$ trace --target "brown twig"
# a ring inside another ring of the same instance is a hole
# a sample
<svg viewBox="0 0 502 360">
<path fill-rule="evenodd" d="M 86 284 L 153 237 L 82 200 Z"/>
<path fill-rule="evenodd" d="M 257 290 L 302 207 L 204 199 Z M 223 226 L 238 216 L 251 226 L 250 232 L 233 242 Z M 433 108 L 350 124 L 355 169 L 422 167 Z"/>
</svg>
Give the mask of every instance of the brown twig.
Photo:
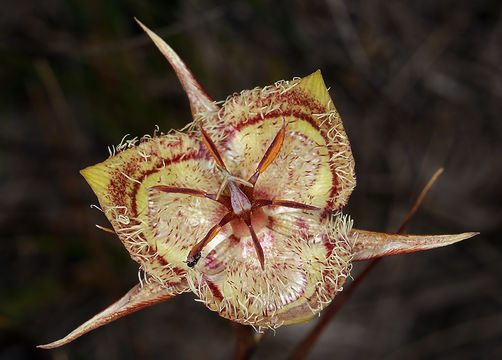
<svg viewBox="0 0 502 360">
<path fill-rule="evenodd" d="M 314 327 L 307 335 L 296 347 L 289 358 L 291 360 L 298 360 L 305 359 L 310 352 L 320 336 L 326 327 L 353 292 L 362 281 L 371 271 L 380 260 L 382 258 L 377 258 L 370 261 L 368 265 L 364 269 L 348 287 L 339 295 L 335 299 L 325 310 L 321 318 Z M 413 206 L 405 219 L 396 233 L 401 233 L 412 218 L 428 192 L 438 177 L 443 172 L 443 168 L 440 168 L 434 173 L 417 198 Z"/>
<path fill-rule="evenodd" d="M 439 176 L 444 170 L 443 168 L 439 168 L 433 175 L 423 189 L 417 198 L 414 205 L 410 211 L 409 212 L 407 216 L 400 226 L 397 231 L 397 233 L 402 233 L 418 209 L 422 202 L 426 194 L 427 194 L 434 183 Z"/>
</svg>

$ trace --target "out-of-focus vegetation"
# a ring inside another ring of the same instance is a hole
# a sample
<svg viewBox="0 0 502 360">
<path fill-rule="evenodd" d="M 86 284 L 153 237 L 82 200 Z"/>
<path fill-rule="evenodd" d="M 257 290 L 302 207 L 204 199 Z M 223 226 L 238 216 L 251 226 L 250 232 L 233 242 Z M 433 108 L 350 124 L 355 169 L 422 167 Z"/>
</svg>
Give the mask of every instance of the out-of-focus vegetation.
<svg viewBox="0 0 502 360">
<path fill-rule="evenodd" d="M 500 358 L 502 354 L 502 247 L 499 240 L 501 231 L 502 135 L 502 6 L 499 1 L 270 1 L 54 1 L 11 0 L 4 4 L 0 22 L 0 195 L 0 359 L 91 359 L 230 358 L 235 337 L 229 324 L 186 295 L 127 317 L 54 351 L 35 350 L 34 345 L 59 338 L 121 296 L 136 283 L 137 267 L 115 236 L 97 230 L 93 224 L 108 225 L 104 215 L 88 206 L 97 200 L 77 171 L 108 157 L 107 145 L 119 143 L 125 133 L 133 137 L 152 132 L 157 124 L 163 132 L 190 122 L 189 105 L 173 71 L 133 20 L 135 16 L 158 33 L 181 55 L 210 96 L 219 101 L 234 92 L 321 70 L 342 117 L 354 151 L 358 184 L 347 208 L 359 228 L 391 232 L 402 221 L 421 187 L 438 167 L 446 168 L 408 229 L 413 233 L 483 232 L 481 236 L 449 248 L 385 259 L 357 292 L 322 337 L 312 358 Z M 280 328 L 275 336 L 268 336 L 255 354 L 255 358 L 284 358 L 312 324 Z"/>
</svg>

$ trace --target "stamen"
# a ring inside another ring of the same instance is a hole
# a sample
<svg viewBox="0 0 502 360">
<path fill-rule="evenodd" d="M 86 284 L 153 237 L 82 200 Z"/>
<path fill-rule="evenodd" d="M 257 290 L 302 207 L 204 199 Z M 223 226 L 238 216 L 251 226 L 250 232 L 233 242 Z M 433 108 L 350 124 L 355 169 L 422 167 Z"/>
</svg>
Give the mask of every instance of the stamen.
<svg viewBox="0 0 502 360">
<path fill-rule="evenodd" d="M 163 185 L 157 185 L 149 188 L 147 190 L 151 191 L 152 190 L 156 190 L 167 193 L 175 193 L 191 195 L 201 197 L 207 197 L 211 195 L 203 191 L 194 189 L 186 188 L 175 187 Z"/>
<path fill-rule="evenodd" d="M 298 209 L 307 210 L 321 210 L 320 208 L 313 206 L 296 202 L 287 200 L 275 200 L 257 199 L 259 200 L 255 200 L 253 204 L 253 208 L 257 208 L 265 206 L 280 206 Z"/>
<path fill-rule="evenodd" d="M 196 265 L 201 256 L 201 252 L 204 247 L 219 233 L 222 227 L 235 218 L 234 213 L 229 213 L 224 216 L 220 222 L 216 225 L 212 227 L 204 238 L 192 248 L 187 257 L 187 266 L 192 267 Z"/>
<path fill-rule="evenodd" d="M 249 180 L 250 183 L 254 185 L 256 182 L 260 174 L 264 172 L 265 170 L 273 161 L 275 159 L 281 148 L 285 137 L 286 123 L 283 117 L 283 123 L 281 128 L 268 148 L 259 164 L 255 173 Z"/>
<path fill-rule="evenodd" d="M 218 202 L 223 205 L 229 209 L 231 208 L 230 200 L 228 196 L 220 196 L 221 192 L 220 191 L 216 194 L 212 194 L 199 190 L 187 188 L 174 187 L 170 186 L 162 185 L 157 185 L 151 187 L 146 190 L 150 190 L 148 191 L 156 190 L 167 193 L 174 193 L 190 195 L 194 196 L 207 198 Z"/>
<path fill-rule="evenodd" d="M 206 146 L 212 155 L 218 165 L 222 168 L 226 170 L 226 167 L 216 147 L 216 146 L 212 140 L 202 127 L 202 125 L 198 123 L 198 126 L 201 132 L 203 140 Z"/>
<path fill-rule="evenodd" d="M 263 250 L 255 232 L 251 224 L 251 222 L 250 218 L 246 218 L 245 221 L 249 229 L 258 258 L 260 262 L 262 270 L 264 270 L 264 255 Z"/>
</svg>

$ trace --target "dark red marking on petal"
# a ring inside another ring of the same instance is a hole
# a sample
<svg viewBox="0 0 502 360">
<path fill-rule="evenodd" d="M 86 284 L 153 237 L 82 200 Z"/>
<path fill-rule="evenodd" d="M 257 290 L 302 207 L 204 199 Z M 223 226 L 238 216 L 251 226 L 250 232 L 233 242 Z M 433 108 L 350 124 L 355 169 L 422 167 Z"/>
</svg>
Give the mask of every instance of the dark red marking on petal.
<svg viewBox="0 0 502 360">
<path fill-rule="evenodd" d="M 298 217 L 296 219 L 296 226 L 305 233 L 307 233 L 310 227 L 309 228 L 309 224 L 303 219 Z"/>
<path fill-rule="evenodd" d="M 175 266 L 172 266 L 172 263 L 171 265 L 172 267 L 170 268 L 175 274 L 179 276 L 183 276 L 186 275 L 186 270 L 180 268 Z"/>
<path fill-rule="evenodd" d="M 220 301 L 224 300 L 223 299 L 223 296 L 216 284 L 204 277 L 205 281 L 208 286 L 214 297 Z"/>
<path fill-rule="evenodd" d="M 320 216 L 321 220 L 323 220 L 329 217 L 333 212 L 333 210 L 331 210 L 334 202 L 334 200 L 330 200 L 329 199 L 328 204 L 321 213 Z M 331 207 L 330 205 L 331 203 Z M 332 191 L 333 193 L 333 190 Z"/>
<path fill-rule="evenodd" d="M 210 253 L 205 256 L 204 261 L 204 267 L 207 269 L 215 269 L 221 266 L 222 263 L 220 258 L 218 256 L 216 250 L 213 249 Z"/>
<path fill-rule="evenodd" d="M 202 154 L 198 151 L 194 151 L 184 154 L 180 154 L 170 159 L 160 159 L 154 164 L 150 170 L 143 172 L 139 165 L 141 160 L 139 157 L 130 159 L 127 163 L 122 165 L 120 169 L 111 173 L 111 178 L 107 190 L 111 197 L 111 202 L 116 206 L 123 206 L 130 207 L 131 213 L 126 214 L 130 217 L 137 217 L 138 215 L 136 200 L 136 196 L 141 184 L 147 176 L 151 175 L 161 170 L 165 165 L 193 159 L 202 158 Z M 129 190 L 132 180 L 128 179 L 126 175 L 132 179 L 135 179 L 131 190 Z M 126 203 L 126 199 L 130 200 L 131 204 Z"/>
<path fill-rule="evenodd" d="M 297 89 L 293 89 L 283 94 L 271 93 L 264 97 L 259 94 L 258 97 L 253 92 L 241 94 L 237 94 L 232 98 L 228 99 L 226 103 L 237 102 L 235 103 L 241 102 L 233 100 L 247 95 L 247 103 L 254 103 L 254 108 L 261 108 L 266 107 L 272 104 L 286 104 L 283 108 L 300 107 L 308 108 L 313 113 L 322 113 L 326 112 L 326 106 L 304 91 Z M 240 130 L 240 128 L 245 126 L 249 121 L 251 125 L 261 121 L 267 118 L 281 116 L 281 110 L 275 110 L 267 114 L 259 113 L 252 118 L 248 118 L 244 121 L 236 125 L 236 131 Z M 221 129 L 223 130 L 227 130 L 227 134 L 229 129 Z"/>
<path fill-rule="evenodd" d="M 126 202 L 127 196 L 127 190 L 130 186 L 131 180 L 126 177 L 127 176 L 134 179 L 140 168 L 139 161 L 130 161 L 122 165 L 120 169 L 112 172 L 107 190 L 111 197 L 112 203 L 116 206 L 129 206 Z"/>
<path fill-rule="evenodd" d="M 163 257 L 159 256 L 159 262 L 161 266 L 167 266 L 168 264 L 168 263 Z"/>
<path fill-rule="evenodd" d="M 314 128 L 319 129 L 319 123 L 318 119 L 314 119 L 311 114 L 313 113 L 323 113 L 327 111 L 326 106 L 320 103 L 315 99 L 300 91 L 292 91 L 282 95 L 272 94 L 265 98 L 253 99 L 256 103 L 256 108 L 269 105 L 272 103 L 281 104 L 285 104 L 285 108 L 272 111 L 267 114 L 258 114 L 247 119 L 247 121 L 236 124 L 233 129 L 225 129 L 225 133 L 231 133 L 235 131 L 239 132 L 243 128 L 249 125 L 253 125 L 257 123 L 262 122 L 267 119 L 281 117 L 293 116 L 309 122 Z M 296 106 L 309 109 L 311 113 L 305 113 L 303 109 L 290 109 Z"/>
<path fill-rule="evenodd" d="M 335 241 L 333 238 L 330 242 L 330 238 L 329 240 L 325 234 L 323 237 L 323 242 L 325 247 L 327 251 L 327 257 L 330 257 L 335 247 Z M 338 239 L 335 240 L 338 241 Z"/>
<path fill-rule="evenodd" d="M 198 159 L 204 158 L 204 154 L 198 150 L 195 150 L 184 154 L 180 154 L 170 159 L 160 159 L 153 167 L 153 168 L 140 174 L 141 175 L 137 178 L 138 182 L 134 182 L 133 189 L 130 195 L 134 200 L 131 205 L 131 209 L 134 217 L 138 216 L 137 206 L 136 201 L 136 196 L 139 189 L 141 185 L 145 178 L 154 174 L 161 170 L 166 166 L 183 161 Z"/>
<path fill-rule="evenodd" d="M 152 249 L 151 253 L 153 253 L 156 255 L 156 259 L 158 260 L 159 265 L 163 267 L 167 267 L 177 275 L 179 276 L 183 276 L 186 274 L 186 270 L 180 268 L 168 263 L 166 259 L 159 255 L 153 252 L 153 249 Z"/>
<path fill-rule="evenodd" d="M 116 207 L 125 207 L 127 212 L 123 214 L 129 217 L 130 223 L 126 226 L 135 226 L 141 224 L 135 219 L 138 215 L 136 200 L 137 194 L 142 182 L 146 177 L 159 171 L 166 165 L 192 159 L 209 159 L 210 155 L 201 141 L 197 148 L 187 153 L 182 153 L 169 159 L 163 159 L 158 157 L 158 147 L 171 147 L 175 148 L 183 145 L 183 139 L 173 142 L 167 142 L 161 138 L 156 138 L 157 143 L 146 147 L 145 151 L 154 157 L 160 158 L 155 162 L 150 164 L 151 169 L 147 171 L 143 170 L 140 165 L 145 161 L 139 154 L 135 154 L 126 162 L 117 168 L 110 171 L 110 181 L 106 190 L 108 201 Z M 140 263 L 145 262 L 144 254 L 152 259 L 148 263 L 159 263 L 163 266 L 167 265 L 164 259 L 156 253 L 156 250 L 150 247 L 145 248 L 137 256 L 124 241 L 123 236 L 119 233 L 119 237 L 129 251 L 132 259 Z M 185 274 L 185 270 L 178 269 L 180 277 Z M 136 180 L 131 186 L 132 179 Z M 126 175 L 131 178 L 129 180 Z M 175 274 L 177 270 L 174 268 Z"/>
<path fill-rule="evenodd" d="M 151 170 L 146 171 L 139 166 L 144 163 L 144 158 L 138 154 L 134 154 L 127 162 L 122 164 L 116 169 L 110 171 L 110 182 L 107 188 L 107 192 L 110 196 L 110 202 L 116 206 L 127 206 L 132 212 L 127 215 L 137 217 L 137 211 L 135 201 L 136 195 L 142 181 L 148 176 L 161 170 L 164 166 L 186 160 L 199 159 L 208 159 L 210 155 L 202 141 L 196 141 L 197 146 L 188 152 L 180 153 L 170 158 L 162 158 L 159 154 L 159 148 L 169 148 L 179 151 L 185 140 L 181 135 L 178 139 L 168 139 L 165 137 L 159 137 L 144 142 L 142 146 L 144 151 L 153 158 L 158 158 L 154 164 L 150 159 Z M 133 189 L 131 191 L 131 179 L 134 179 Z M 132 200 L 130 205 L 126 200 Z"/>
</svg>

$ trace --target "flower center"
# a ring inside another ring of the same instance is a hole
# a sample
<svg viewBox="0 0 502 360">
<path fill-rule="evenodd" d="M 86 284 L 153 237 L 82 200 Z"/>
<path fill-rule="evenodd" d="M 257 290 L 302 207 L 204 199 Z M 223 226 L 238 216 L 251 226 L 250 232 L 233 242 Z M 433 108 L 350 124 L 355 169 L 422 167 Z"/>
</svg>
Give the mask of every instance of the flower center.
<svg viewBox="0 0 502 360">
<path fill-rule="evenodd" d="M 153 186 L 148 190 L 157 190 L 169 193 L 177 193 L 208 198 L 219 202 L 227 208 L 228 212 L 219 222 L 211 228 L 204 238 L 194 245 L 187 257 L 187 265 L 191 267 L 195 266 L 200 258 L 202 249 L 214 238 L 227 223 L 232 222 L 234 233 L 239 238 L 250 233 L 258 259 L 263 270 L 265 265 L 265 259 L 262 247 L 256 233 L 256 229 L 260 230 L 268 222 L 268 217 L 260 208 L 264 206 L 281 206 L 304 210 L 321 210 L 317 207 L 287 200 L 254 199 L 254 187 L 259 177 L 274 160 L 281 148 L 286 134 L 286 123 L 284 119 L 282 126 L 269 146 L 251 178 L 247 181 L 231 175 L 227 169 L 223 160 L 212 140 L 199 123 L 198 123 L 204 143 L 214 159 L 223 176 L 224 180 L 216 194 L 210 194 L 200 190 L 167 186 L 163 185 Z M 220 195 L 228 187 L 230 196 Z"/>
</svg>

